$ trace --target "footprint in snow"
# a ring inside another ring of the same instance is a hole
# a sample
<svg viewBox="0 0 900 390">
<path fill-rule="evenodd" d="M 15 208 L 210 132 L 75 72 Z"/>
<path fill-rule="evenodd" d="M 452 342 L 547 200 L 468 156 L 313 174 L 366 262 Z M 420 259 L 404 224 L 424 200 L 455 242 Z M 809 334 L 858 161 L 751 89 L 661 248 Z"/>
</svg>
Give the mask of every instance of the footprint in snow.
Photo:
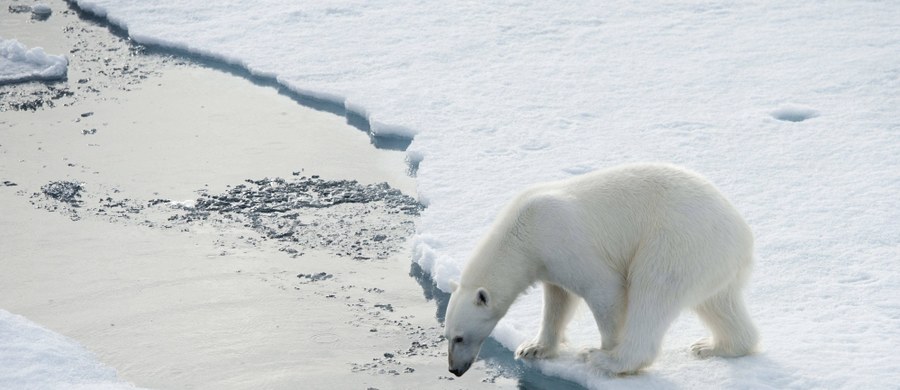
<svg viewBox="0 0 900 390">
<path fill-rule="evenodd" d="M 783 105 L 769 114 L 776 119 L 781 121 L 800 122 L 819 116 L 819 112 L 811 108 L 803 106 L 787 104 L 788 105 Z"/>
<path fill-rule="evenodd" d="M 868 273 L 856 273 L 854 274 L 845 275 L 843 278 L 836 280 L 840 283 L 845 284 L 869 284 L 873 283 L 878 280 Z"/>
<path fill-rule="evenodd" d="M 537 140 L 531 140 L 519 146 L 522 149 L 528 151 L 537 151 L 541 150 L 546 149 L 550 146 L 550 143 L 548 142 Z"/>
<path fill-rule="evenodd" d="M 595 164 L 585 163 L 581 163 L 583 164 L 578 164 L 562 169 L 565 172 L 571 175 L 581 175 L 592 171 L 596 169 Z"/>
</svg>

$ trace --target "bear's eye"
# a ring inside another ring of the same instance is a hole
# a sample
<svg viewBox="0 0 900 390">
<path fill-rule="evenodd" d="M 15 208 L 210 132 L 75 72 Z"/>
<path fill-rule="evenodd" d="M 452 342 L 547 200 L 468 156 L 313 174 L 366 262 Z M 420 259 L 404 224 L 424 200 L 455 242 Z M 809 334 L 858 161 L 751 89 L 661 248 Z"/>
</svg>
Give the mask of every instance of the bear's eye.
<svg viewBox="0 0 900 390">
<path fill-rule="evenodd" d="M 458 336 L 453 339 L 454 344 L 455 343 L 463 343 L 464 340 L 462 336 Z"/>
</svg>

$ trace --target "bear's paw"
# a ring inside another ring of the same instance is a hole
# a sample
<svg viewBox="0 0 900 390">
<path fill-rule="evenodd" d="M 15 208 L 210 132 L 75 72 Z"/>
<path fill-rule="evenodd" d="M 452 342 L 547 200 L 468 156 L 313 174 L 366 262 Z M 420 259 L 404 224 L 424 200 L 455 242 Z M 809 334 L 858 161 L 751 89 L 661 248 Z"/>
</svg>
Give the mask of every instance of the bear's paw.
<svg viewBox="0 0 900 390">
<path fill-rule="evenodd" d="M 709 337 L 705 337 L 698 340 L 689 347 L 693 356 L 703 359 L 719 355 L 719 354 L 715 347 L 714 341 Z"/>
<path fill-rule="evenodd" d="M 589 364 L 599 374 L 614 376 L 632 375 L 637 373 L 643 365 L 637 364 L 629 364 L 611 355 L 609 351 L 596 348 L 584 348 L 578 355 L 580 361 Z"/>
<path fill-rule="evenodd" d="M 515 355 L 517 359 L 542 359 L 553 358 L 558 355 L 558 346 L 550 346 L 542 343 L 537 340 L 532 340 L 521 344 L 517 349 Z"/>
</svg>

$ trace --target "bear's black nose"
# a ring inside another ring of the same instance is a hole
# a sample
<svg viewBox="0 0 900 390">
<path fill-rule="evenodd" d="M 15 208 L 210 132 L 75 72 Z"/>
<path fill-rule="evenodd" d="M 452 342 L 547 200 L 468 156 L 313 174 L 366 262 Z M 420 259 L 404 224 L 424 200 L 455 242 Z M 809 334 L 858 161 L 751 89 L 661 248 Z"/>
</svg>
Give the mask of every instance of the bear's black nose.
<svg viewBox="0 0 900 390">
<path fill-rule="evenodd" d="M 448 370 L 456 376 L 459 377 L 463 375 L 464 371 L 457 369 L 452 368 Z"/>
</svg>

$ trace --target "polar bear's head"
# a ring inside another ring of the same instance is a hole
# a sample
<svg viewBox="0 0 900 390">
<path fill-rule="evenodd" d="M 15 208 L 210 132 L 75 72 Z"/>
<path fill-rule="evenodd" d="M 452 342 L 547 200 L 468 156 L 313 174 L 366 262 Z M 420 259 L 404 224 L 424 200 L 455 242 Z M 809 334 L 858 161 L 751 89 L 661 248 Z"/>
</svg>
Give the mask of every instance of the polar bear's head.
<svg viewBox="0 0 900 390">
<path fill-rule="evenodd" d="M 488 291 L 482 287 L 457 286 L 455 283 L 451 283 L 453 289 L 446 312 L 445 329 L 445 335 L 449 345 L 448 349 L 449 371 L 457 376 L 462 376 L 470 367 L 478 355 L 483 342 L 490 334 L 503 314 L 497 312 Z"/>
</svg>

